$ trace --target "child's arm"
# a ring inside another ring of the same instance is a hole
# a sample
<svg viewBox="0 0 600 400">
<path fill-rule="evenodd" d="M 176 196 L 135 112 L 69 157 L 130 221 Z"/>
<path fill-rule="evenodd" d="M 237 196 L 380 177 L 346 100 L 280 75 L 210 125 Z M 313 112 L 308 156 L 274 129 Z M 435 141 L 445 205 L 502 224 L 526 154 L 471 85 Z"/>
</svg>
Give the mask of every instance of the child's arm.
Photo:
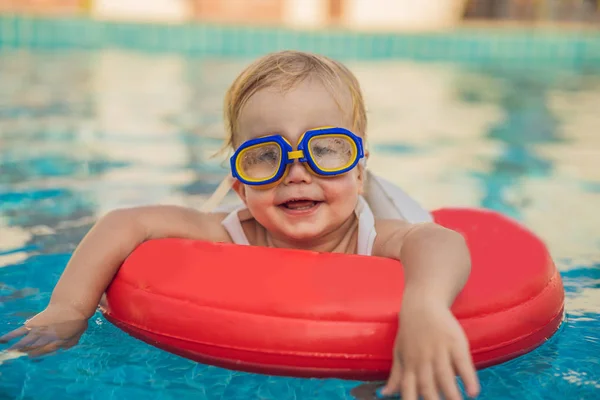
<svg viewBox="0 0 600 400">
<path fill-rule="evenodd" d="M 470 354 L 467 339 L 460 325 L 449 309 L 465 284 L 471 269 L 470 255 L 463 237 L 458 233 L 433 223 L 425 223 L 412 225 L 404 222 L 387 220 L 377 222 L 377 239 L 374 246 L 373 255 L 397 259 L 403 263 L 405 275 L 405 285 L 400 316 L 400 324 L 395 345 L 392 370 L 383 394 L 401 393 L 404 400 L 415 400 L 420 396 L 437 399 L 440 392 L 449 400 L 461 399 L 454 376 L 460 375 L 465 383 L 468 394 L 473 397 L 479 393 L 479 384 Z"/>
<path fill-rule="evenodd" d="M 94 313 L 102 295 L 112 280 L 122 263 L 135 248 L 143 242 L 152 239 L 171 237 L 201 240 L 229 242 L 229 237 L 220 224 L 223 216 L 219 214 L 205 214 L 186 208 L 174 206 L 148 206 L 144 207 L 113 211 L 101 219 L 84 238 L 73 254 L 53 292 L 50 303 L 68 305 L 81 312 L 82 316 L 88 318 Z"/>
<path fill-rule="evenodd" d="M 7 341 L 29 333 L 26 337 L 11 347 L 11 349 L 37 353 L 44 353 L 68 346 L 74 338 L 78 339 L 87 324 L 83 322 L 93 315 L 103 294 L 127 256 L 140 244 L 146 240 L 169 237 L 174 237 L 223 242 L 231 242 L 230 238 L 220 223 L 225 215 L 200 213 L 194 210 L 175 206 L 148 206 L 112 211 L 97 222 L 80 243 L 73 254 L 56 286 L 46 309 L 31 319 L 22 327 L 2 337 L 0 341 Z M 39 335 L 46 336 L 46 340 L 40 340 Z M 47 347 L 50 351 L 44 351 L 43 346 Z M 35 342 L 35 348 L 30 347 Z"/>
</svg>

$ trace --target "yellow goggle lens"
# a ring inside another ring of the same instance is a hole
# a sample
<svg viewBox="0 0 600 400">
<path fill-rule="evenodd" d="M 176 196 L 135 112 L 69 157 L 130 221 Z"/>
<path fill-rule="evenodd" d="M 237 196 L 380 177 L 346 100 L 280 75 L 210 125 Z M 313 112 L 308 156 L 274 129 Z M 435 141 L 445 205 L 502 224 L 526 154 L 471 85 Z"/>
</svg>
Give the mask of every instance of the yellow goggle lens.
<svg viewBox="0 0 600 400">
<path fill-rule="evenodd" d="M 313 160 L 320 170 L 329 172 L 333 172 L 345 169 L 353 163 L 357 156 L 358 150 L 355 143 L 351 139 L 344 135 L 338 134 L 330 134 L 311 138 L 308 143 L 308 149 Z"/>
<path fill-rule="evenodd" d="M 246 180 L 255 182 L 268 180 L 274 177 L 278 170 L 282 159 L 282 154 L 280 146 L 276 143 L 271 142 L 266 142 L 249 147 L 240 152 L 236 161 L 237 172 Z"/>
</svg>

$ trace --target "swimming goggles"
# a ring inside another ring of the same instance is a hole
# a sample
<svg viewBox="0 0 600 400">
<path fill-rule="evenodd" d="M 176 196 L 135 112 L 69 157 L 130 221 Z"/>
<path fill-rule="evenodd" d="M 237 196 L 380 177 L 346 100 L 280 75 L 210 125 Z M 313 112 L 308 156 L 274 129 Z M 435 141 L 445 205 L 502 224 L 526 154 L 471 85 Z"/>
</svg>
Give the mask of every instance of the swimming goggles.
<svg viewBox="0 0 600 400">
<path fill-rule="evenodd" d="M 292 163 L 296 160 L 307 164 L 311 173 L 320 176 L 328 177 L 342 174 L 354 168 L 364 156 L 362 139 L 346 129 L 337 127 L 323 127 L 310 130 L 304 133 L 298 141 L 297 150 L 294 150 L 290 143 L 280 135 L 271 135 L 249 140 L 245 142 L 238 148 L 230 159 L 232 176 L 247 185 L 258 186 L 276 184 L 286 176 Z"/>
</svg>

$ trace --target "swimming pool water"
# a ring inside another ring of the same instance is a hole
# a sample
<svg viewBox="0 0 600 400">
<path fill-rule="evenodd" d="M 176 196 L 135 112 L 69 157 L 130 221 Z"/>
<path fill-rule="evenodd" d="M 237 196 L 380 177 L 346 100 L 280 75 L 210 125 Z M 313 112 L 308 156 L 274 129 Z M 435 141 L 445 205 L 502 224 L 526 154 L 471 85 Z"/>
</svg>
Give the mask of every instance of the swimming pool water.
<svg viewBox="0 0 600 400">
<path fill-rule="evenodd" d="M 566 320 L 557 335 L 534 351 L 513 361 L 480 371 L 483 399 L 592 399 L 600 396 L 600 145 L 598 105 L 600 101 L 600 72 L 549 67 L 534 71 L 516 68 L 382 60 L 347 62 L 360 79 L 368 102 L 369 122 L 370 169 L 400 185 L 430 209 L 448 205 L 489 207 L 518 219 L 544 238 L 561 272 L 567 293 Z M 43 308 L 74 247 L 98 216 L 115 207 L 166 202 L 198 207 L 225 175 L 223 157 L 211 157 L 219 148 L 222 135 L 221 102 L 226 87 L 248 60 L 189 57 L 104 49 L 93 51 L 6 50 L 0 54 L 0 333 L 6 333 Z M 284 378 L 242 373 L 201 365 L 154 348 L 127 336 L 96 313 L 76 348 L 39 359 L 17 358 L 0 364 L 0 399 L 352 399 L 351 390 L 362 383 L 352 381 Z"/>
</svg>

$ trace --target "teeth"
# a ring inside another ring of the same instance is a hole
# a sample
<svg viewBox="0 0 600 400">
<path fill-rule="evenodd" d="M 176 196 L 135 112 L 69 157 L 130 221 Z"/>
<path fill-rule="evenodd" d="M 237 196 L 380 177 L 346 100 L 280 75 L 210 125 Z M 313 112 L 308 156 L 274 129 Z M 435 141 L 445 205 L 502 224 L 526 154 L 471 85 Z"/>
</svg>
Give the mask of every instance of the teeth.
<svg viewBox="0 0 600 400">
<path fill-rule="evenodd" d="M 317 204 L 317 202 L 309 200 L 292 200 L 294 201 L 290 201 L 283 204 L 286 208 L 293 210 L 305 210 L 309 209 L 313 207 Z"/>
<path fill-rule="evenodd" d="M 313 205 L 309 205 L 309 206 L 300 207 L 294 208 L 292 209 L 299 210 L 303 210 L 308 209 L 312 207 L 313 207 Z"/>
</svg>

